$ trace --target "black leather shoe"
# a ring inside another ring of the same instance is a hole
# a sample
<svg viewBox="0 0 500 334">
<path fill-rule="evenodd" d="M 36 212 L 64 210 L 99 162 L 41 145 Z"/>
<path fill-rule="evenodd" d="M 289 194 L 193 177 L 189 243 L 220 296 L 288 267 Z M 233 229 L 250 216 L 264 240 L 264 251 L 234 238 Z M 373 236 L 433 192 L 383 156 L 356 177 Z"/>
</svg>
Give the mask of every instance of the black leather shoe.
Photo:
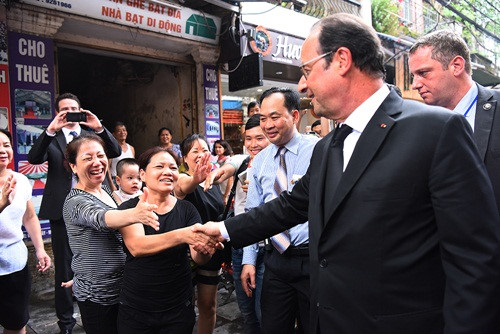
<svg viewBox="0 0 500 334">
<path fill-rule="evenodd" d="M 64 329 L 66 330 L 62 330 L 61 329 L 60 334 L 72 334 L 72 330 L 70 329 Z"/>
</svg>

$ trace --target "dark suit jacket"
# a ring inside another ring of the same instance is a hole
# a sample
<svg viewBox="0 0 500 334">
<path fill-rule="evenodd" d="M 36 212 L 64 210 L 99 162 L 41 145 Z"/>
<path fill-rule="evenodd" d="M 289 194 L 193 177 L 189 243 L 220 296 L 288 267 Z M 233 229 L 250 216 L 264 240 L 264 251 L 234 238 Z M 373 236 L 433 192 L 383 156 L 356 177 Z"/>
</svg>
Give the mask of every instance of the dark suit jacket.
<svg viewBox="0 0 500 334">
<path fill-rule="evenodd" d="M 67 143 L 63 131 L 58 131 L 55 137 L 48 136 L 45 131 L 41 135 L 35 142 L 28 154 L 28 161 L 32 164 L 40 164 L 48 160 L 48 174 L 39 214 L 39 219 L 62 220 L 62 209 L 65 199 L 71 188 L 72 173 L 64 167 L 64 155 Z M 122 153 L 120 146 L 110 132 L 106 128 L 102 133 L 98 134 L 104 141 L 107 155 L 110 159 L 118 156 Z M 86 130 L 82 129 L 81 134 L 91 132 Z"/>
<path fill-rule="evenodd" d="M 480 155 L 485 164 L 492 183 L 496 198 L 497 205 L 500 213 L 500 110 L 500 91 L 485 88 L 478 84 L 478 98 L 476 106 L 476 110 L 474 136 L 479 150 Z"/>
<path fill-rule="evenodd" d="M 500 268 L 500 223 L 491 185 L 473 139 L 473 134 L 464 117 L 444 109 L 402 99 L 393 90 L 374 115 L 361 135 L 337 189 L 324 191 L 325 170 L 332 138 L 331 133 L 316 145 L 308 171 L 291 192 L 249 212 L 225 221 L 233 246 L 240 247 L 289 228 L 308 219 L 311 278 L 311 333 L 318 333 L 318 324 L 322 333 L 428 334 L 433 333 L 498 333 Z"/>
</svg>

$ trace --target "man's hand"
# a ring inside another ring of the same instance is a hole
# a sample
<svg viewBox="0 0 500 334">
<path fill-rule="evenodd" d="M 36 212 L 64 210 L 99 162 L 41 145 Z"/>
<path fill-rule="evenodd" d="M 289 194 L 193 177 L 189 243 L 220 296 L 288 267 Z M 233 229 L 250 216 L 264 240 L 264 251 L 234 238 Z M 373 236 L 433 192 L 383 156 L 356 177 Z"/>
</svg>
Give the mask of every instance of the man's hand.
<svg viewBox="0 0 500 334">
<path fill-rule="evenodd" d="M 240 275 L 242 287 L 248 297 L 252 297 L 253 291 L 256 287 L 255 281 L 256 273 L 256 267 L 253 265 L 249 264 L 245 264 L 242 268 L 241 275 Z"/>
<path fill-rule="evenodd" d="M 97 132 L 101 132 L 104 128 L 101 123 L 97 116 L 88 110 L 85 110 L 81 108 L 79 110 L 87 115 L 87 120 L 88 121 L 79 123 L 82 124 L 92 129 Z"/>
<path fill-rule="evenodd" d="M 153 228 L 157 231 L 159 230 L 159 225 L 158 216 L 152 211 L 157 210 L 158 206 L 154 204 L 149 204 L 147 201 L 149 190 L 144 187 L 143 192 L 137 205 L 134 209 L 135 219 L 136 221 L 141 223 L 145 225 L 151 226 Z"/>
<path fill-rule="evenodd" d="M 184 242 L 192 246 L 194 250 L 205 255 L 213 255 L 217 249 L 222 249 L 225 247 L 213 237 L 207 235 L 201 232 L 196 231 L 192 228 L 185 229 Z M 193 225 L 198 227 L 203 226 L 200 224 Z"/>
<path fill-rule="evenodd" d="M 205 180 L 204 189 L 205 192 L 209 190 L 212 185 L 219 180 L 219 179 L 224 173 L 224 171 L 222 169 L 218 168 L 213 171 L 209 173 Z"/>
<path fill-rule="evenodd" d="M 66 120 L 66 115 L 69 111 L 61 111 L 56 114 L 56 115 L 47 128 L 47 132 L 51 135 L 55 135 L 59 130 L 72 123 Z"/>
<path fill-rule="evenodd" d="M 194 225 L 192 228 L 194 232 L 201 232 L 207 235 L 212 237 L 219 242 L 221 242 L 225 241 L 220 232 L 220 228 L 219 225 L 223 222 L 208 222 L 203 225 L 199 224 Z"/>
<path fill-rule="evenodd" d="M 248 193 L 248 185 L 249 187 L 250 180 L 246 179 L 248 180 L 245 180 L 244 185 L 242 185 L 241 189 L 246 193 Z"/>
</svg>

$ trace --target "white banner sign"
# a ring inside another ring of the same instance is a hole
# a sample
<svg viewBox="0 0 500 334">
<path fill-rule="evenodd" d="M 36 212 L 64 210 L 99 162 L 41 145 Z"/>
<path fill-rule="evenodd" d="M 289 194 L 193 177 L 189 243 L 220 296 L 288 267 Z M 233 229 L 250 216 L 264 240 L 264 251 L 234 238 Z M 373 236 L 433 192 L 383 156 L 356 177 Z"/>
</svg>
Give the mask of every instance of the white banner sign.
<svg viewBox="0 0 500 334">
<path fill-rule="evenodd" d="M 66 0 L 62 1 L 56 0 L 21 0 L 21 2 L 38 6 L 93 18 L 106 21 L 170 35 L 204 42 L 215 45 L 218 44 L 218 35 L 220 32 L 220 18 L 184 7 L 180 7 L 180 9 L 173 8 L 163 4 L 159 1 L 141 0 Z"/>
</svg>

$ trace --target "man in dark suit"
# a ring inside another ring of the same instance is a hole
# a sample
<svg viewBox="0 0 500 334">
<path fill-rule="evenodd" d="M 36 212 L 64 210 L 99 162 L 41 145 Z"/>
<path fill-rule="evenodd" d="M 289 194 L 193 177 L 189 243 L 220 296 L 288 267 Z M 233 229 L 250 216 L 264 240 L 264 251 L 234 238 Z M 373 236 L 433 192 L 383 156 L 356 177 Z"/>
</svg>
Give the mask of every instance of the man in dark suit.
<svg viewBox="0 0 500 334">
<path fill-rule="evenodd" d="M 230 239 L 235 247 L 240 247 L 309 219 L 311 333 L 378 333 L 382 334 L 463 333 L 498 333 L 500 316 L 499 298 L 500 272 L 500 222 L 490 181 L 473 140 L 471 129 L 463 117 L 445 109 L 404 100 L 384 84 L 383 51 L 375 31 L 359 18 L 346 14 L 335 14 L 319 21 L 303 44 L 301 57 L 303 74 L 298 87 L 311 99 L 316 114 L 336 121 L 340 126 L 317 144 L 314 150 L 308 172 L 298 181 L 291 192 L 282 193 L 279 198 L 222 223 L 209 223 L 200 228 L 209 234 Z M 345 140 L 338 160 L 343 160 L 342 164 L 331 158 L 342 147 L 340 139 L 336 138 L 343 127 L 352 128 Z M 344 169 L 337 187 L 331 182 L 338 166 Z"/>
<path fill-rule="evenodd" d="M 435 105 L 447 108 L 465 116 L 474 131 L 474 138 L 479 150 L 481 158 L 484 162 L 494 189 L 497 205 L 500 211 L 500 114 L 500 95 L 500 91 L 486 88 L 474 82 L 471 76 L 472 72 L 470 54 L 469 50 L 464 40 L 452 31 L 442 30 L 420 37 L 410 50 L 409 64 L 410 70 L 414 78 L 412 87 L 417 90 L 426 104 Z"/>
<path fill-rule="evenodd" d="M 87 110 L 83 110 L 77 97 L 69 92 L 58 96 L 55 102 L 56 110 L 56 115 L 47 128 L 35 142 L 28 155 L 28 161 L 32 164 L 40 164 L 48 160 L 48 174 L 39 214 L 40 219 L 50 219 L 51 237 L 55 268 L 55 304 L 58 323 L 62 333 L 71 333 L 76 322 L 73 316 L 73 302 L 71 289 L 61 287 L 61 283 L 71 280 L 73 276 L 71 265 L 72 253 L 70 249 L 65 225 L 62 215 L 62 208 L 66 197 L 72 187 L 72 175 L 65 165 L 65 156 L 66 145 L 77 136 L 88 131 L 81 128 L 79 122 L 68 122 L 66 118 L 68 113 L 82 112 L 86 114 L 87 121 L 81 123 L 96 132 L 105 142 L 108 158 L 113 158 L 121 155 L 121 148 L 109 131 L 103 127 L 97 116 Z"/>
</svg>

